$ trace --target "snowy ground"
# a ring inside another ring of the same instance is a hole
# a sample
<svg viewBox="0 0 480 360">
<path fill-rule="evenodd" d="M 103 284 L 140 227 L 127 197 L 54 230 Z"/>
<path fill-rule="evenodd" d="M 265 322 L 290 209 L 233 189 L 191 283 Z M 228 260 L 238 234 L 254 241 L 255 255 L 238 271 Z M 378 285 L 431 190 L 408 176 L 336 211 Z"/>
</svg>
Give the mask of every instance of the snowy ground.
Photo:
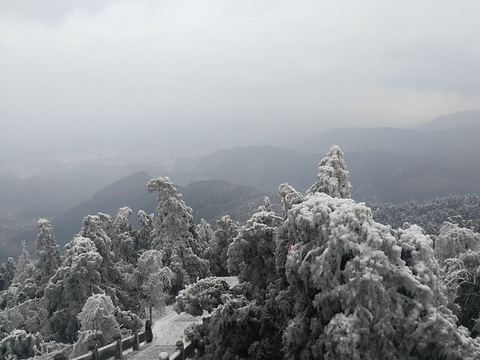
<svg viewBox="0 0 480 360">
<path fill-rule="evenodd" d="M 167 352 L 170 356 L 175 350 L 175 345 L 178 340 L 186 341 L 184 332 L 190 325 L 202 322 L 202 316 L 195 317 L 185 313 L 178 314 L 173 310 L 172 306 L 168 306 L 162 314 L 154 314 L 154 324 L 152 329 L 153 335 L 153 342 L 145 345 L 137 352 L 133 352 L 125 356 L 124 359 L 132 360 L 147 360 L 158 359 L 161 352 Z M 231 288 L 238 283 L 238 277 L 218 277 L 227 282 Z"/>
<path fill-rule="evenodd" d="M 146 360 L 158 359 L 161 352 L 167 352 L 171 355 L 175 350 L 175 343 L 179 340 L 185 341 L 184 338 L 184 330 L 192 324 L 201 322 L 201 317 L 196 317 L 186 314 L 187 313 L 178 314 L 173 311 L 171 306 L 167 307 L 164 315 L 154 320 L 154 325 L 152 330 L 153 334 L 153 342 L 145 345 L 141 347 L 140 351 L 131 353 L 124 357 L 125 359 Z"/>
</svg>

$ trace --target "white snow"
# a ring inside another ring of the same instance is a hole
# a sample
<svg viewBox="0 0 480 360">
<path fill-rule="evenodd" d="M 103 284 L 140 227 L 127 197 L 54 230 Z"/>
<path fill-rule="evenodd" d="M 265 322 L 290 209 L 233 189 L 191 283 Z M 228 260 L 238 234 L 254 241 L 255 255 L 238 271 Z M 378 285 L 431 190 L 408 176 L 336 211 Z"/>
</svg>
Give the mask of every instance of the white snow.
<svg viewBox="0 0 480 360">
<path fill-rule="evenodd" d="M 125 359 L 144 360 L 158 359 L 161 352 L 167 352 L 171 355 L 175 350 L 175 345 L 178 340 L 186 341 L 185 339 L 184 330 L 193 324 L 199 323 L 202 321 L 202 317 L 195 317 L 185 313 L 178 314 L 173 310 L 172 306 L 167 306 L 164 316 L 154 319 L 154 324 L 152 329 L 153 335 L 153 342 L 149 344 L 144 345 L 138 352 L 134 352 L 126 356 Z"/>
</svg>

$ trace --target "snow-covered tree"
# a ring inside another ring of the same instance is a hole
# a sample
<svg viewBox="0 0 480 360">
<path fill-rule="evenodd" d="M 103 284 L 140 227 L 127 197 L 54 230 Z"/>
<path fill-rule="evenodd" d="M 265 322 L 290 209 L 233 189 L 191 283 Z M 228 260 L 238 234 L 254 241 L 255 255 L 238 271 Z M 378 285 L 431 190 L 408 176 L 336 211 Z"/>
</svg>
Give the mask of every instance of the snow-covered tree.
<svg viewBox="0 0 480 360">
<path fill-rule="evenodd" d="M 183 312 L 196 316 L 201 316 L 205 310 L 210 313 L 220 305 L 222 304 L 222 298 L 229 290 L 229 286 L 224 280 L 213 277 L 202 279 L 194 284 L 190 285 L 179 293 L 176 298 L 175 310 L 180 313 Z"/>
<path fill-rule="evenodd" d="M 13 329 L 8 318 L 4 312 L 0 312 L 0 343 Z"/>
<path fill-rule="evenodd" d="M 348 179 L 350 174 L 347 170 L 344 158 L 344 154 L 338 145 L 333 145 L 327 154 L 320 162 L 318 168 L 317 182 L 311 186 L 307 193 L 308 194 L 313 194 L 319 192 L 325 193 L 333 197 L 350 198 L 351 196 L 352 187 Z"/>
<path fill-rule="evenodd" d="M 83 224 L 79 234 L 80 237 L 88 238 L 94 243 L 98 253 L 101 256 L 102 264 L 100 271 L 103 283 L 116 284 L 121 284 L 121 276 L 118 270 L 114 265 L 115 259 L 114 253 L 112 251 L 112 239 L 108 236 L 106 228 L 110 227 L 110 222 L 109 217 L 104 216 L 98 215 L 89 215 L 84 218 Z M 113 224 L 109 232 L 113 233 Z"/>
<path fill-rule="evenodd" d="M 172 281 L 172 289 L 175 294 L 187 284 L 193 283 L 199 278 L 207 276 L 209 272 L 209 266 L 208 261 L 202 259 L 198 256 L 200 248 L 195 237 L 195 226 L 192 214 L 192 209 L 186 205 L 169 178 L 158 177 L 150 180 L 147 185 L 148 192 L 158 191 L 158 205 L 154 217 L 154 228 L 152 234 L 152 248 L 163 252 L 163 264 L 171 269 L 175 275 Z"/>
<path fill-rule="evenodd" d="M 111 239 L 113 236 L 113 222 L 112 217 L 108 214 L 103 213 L 99 212 L 96 216 L 97 218 L 96 220 L 107 236 Z"/>
<path fill-rule="evenodd" d="M 480 316 L 480 303 L 478 299 L 480 296 L 480 251 L 473 251 L 469 250 L 460 254 L 456 257 L 449 258 L 443 261 L 443 265 L 445 276 L 445 281 L 450 291 L 454 298 L 455 302 L 459 307 L 459 323 L 463 325 L 472 331 L 472 335 L 477 336 L 480 334 L 480 328 L 479 324 Z"/>
<path fill-rule="evenodd" d="M 141 229 L 137 232 L 136 243 L 136 250 L 138 251 L 145 250 L 149 250 L 151 246 L 152 239 L 153 223 L 154 222 L 153 218 L 153 214 L 148 215 L 145 211 L 141 210 L 138 213 L 138 218 L 141 225 Z"/>
<path fill-rule="evenodd" d="M 286 309 L 290 321 L 283 333 L 284 353 L 286 358 L 317 359 L 387 359 L 426 358 L 471 359 L 477 358 L 480 350 L 479 343 L 470 338 L 467 330 L 456 326 L 456 318 L 447 307 L 448 302 L 445 286 L 441 280 L 439 267 L 433 255 L 432 241 L 416 226 L 406 229 L 395 231 L 373 221 L 370 208 L 347 199 L 336 199 L 322 193 L 309 195 L 304 202 L 292 208 L 284 225 L 291 246 L 285 267 L 289 287 L 276 298 L 280 308 Z"/>
<path fill-rule="evenodd" d="M 89 330 L 100 331 L 104 337 L 105 343 L 111 342 L 115 336 L 120 334 L 120 327 L 114 315 L 115 307 L 111 299 L 108 295 L 101 293 L 94 294 L 88 298 L 83 307 L 81 312 L 77 315 L 80 322 L 81 330 L 84 331 Z"/>
<path fill-rule="evenodd" d="M 141 253 L 138 259 L 138 267 L 135 276 L 135 282 L 142 295 L 142 298 L 146 299 L 148 305 L 159 308 L 165 304 L 165 299 L 171 288 L 171 282 L 174 276 L 171 270 L 167 267 L 163 265 L 163 252 L 156 250 L 148 250 L 141 252 Z"/>
<path fill-rule="evenodd" d="M 37 262 L 35 264 L 36 275 L 38 284 L 43 287 L 54 274 L 60 265 L 61 261 L 59 248 L 57 244 L 51 223 L 45 219 L 39 219 L 37 222 L 37 228 L 36 251 L 38 258 Z"/>
<path fill-rule="evenodd" d="M 267 286 L 276 278 L 275 262 L 276 240 L 275 234 L 276 228 L 282 223 L 282 218 L 278 217 L 272 210 L 269 201 L 266 201 L 264 206 L 261 206 L 255 214 L 241 228 L 238 235 L 229 246 L 227 254 L 228 256 L 228 269 L 230 274 L 238 274 L 238 277 L 241 282 L 250 282 L 256 290 L 266 290 Z"/>
<path fill-rule="evenodd" d="M 201 345 L 200 349 L 204 352 L 202 359 L 209 360 L 252 359 L 264 360 L 275 359 L 281 359 L 281 346 L 278 340 L 280 339 L 275 317 L 271 315 L 261 303 L 241 295 L 235 295 L 233 290 L 228 293 L 220 296 L 221 305 L 215 308 L 209 317 L 204 318 L 204 322 L 196 327 L 197 339 Z M 193 290 L 203 290 L 199 295 L 203 303 L 196 303 L 195 292 L 190 293 L 182 298 L 182 309 L 198 313 L 204 306 L 208 312 L 209 308 L 218 303 L 218 295 L 225 287 L 221 285 L 213 287 L 215 291 L 212 298 L 208 296 L 210 292 L 208 288 L 199 288 L 193 285 Z"/>
<path fill-rule="evenodd" d="M 215 234 L 210 224 L 202 218 L 200 222 L 196 227 L 195 234 L 196 232 L 197 241 L 199 248 L 199 256 L 203 259 L 209 260 L 208 251 L 213 240 L 215 236 Z"/>
<path fill-rule="evenodd" d="M 26 246 L 25 241 L 22 242 L 22 252 L 18 259 L 14 277 L 10 286 L 7 290 L 6 301 L 6 306 L 10 308 L 19 304 L 29 299 L 31 299 L 37 296 L 38 287 L 35 280 L 35 267 L 34 263 L 31 259 Z"/>
<path fill-rule="evenodd" d="M 8 289 L 8 288 L 11 284 L 15 275 L 16 269 L 16 264 L 14 259 L 10 257 L 1 265 L 0 266 L 0 291 Z"/>
<path fill-rule="evenodd" d="M 15 275 L 12 281 L 12 284 L 17 284 L 22 285 L 28 282 L 32 281 L 33 276 L 35 271 L 34 268 L 34 264 L 29 255 L 26 245 L 25 240 L 22 243 L 22 252 L 18 259 L 16 268 Z"/>
<path fill-rule="evenodd" d="M 468 250 L 475 251 L 480 251 L 480 234 L 473 231 L 471 229 L 463 228 L 449 222 L 445 222 L 441 228 L 435 243 L 435 249 L 434 254 L 441 264 L 446 259 L 458 257 L 459 255 L 468 251 Z"/>
<path fill-rule="evenodd" d="M 100 347 L 113 341 L 115 336 L 121 335 L 120 327 L 114 315 L 115 307 L 110 297 L 107 295 L 100 293 L 91 296 L 87 299 L 81 311 L 78 315 L 78 319 L 80 323 L 80 331 L 71 357 L 76 357 L 84 354 L 88 352 L 90 348 L 96 344 Z"/>
<path fill-rule="evenodd" d="M 45 290 L 45 297 L 48 301 L 49 321 L 53 338 L 62 342 L 71 342 L 76 339 L 79 328 L 79 322 L 76 315 L 80 312 L 86 301 L 93 294 L 103 292 L 101 288 L 102 277 L 100 273 L 103 266 L 102 256 L 100 255 L 94 242 L 88 238 L 78 236 L 66 245 L 66 257 L 55 274 L 50 280 Z"/>
<path fill-rule="evenodd" d="M 283 214 L 285 220 L 289 210 L 295 205 L 300 203 L 304 201 L 303 195 L 299 192 L 295 190 L 295 188 L 285 183 L 279 186 L 278 192 L 282 201 L 284 213 Z"/>
<path fill-rule="evenodd" d="M 228 216 L 226 215 L 217 220 L 217 229 L 214 234 L 214 237 L 210 243 L 208 250 L 208 259 L 210 262 L 210 268 L 213 275 L 218 276 L 228 276 L 228 267 L 227 262 L 228 258 L 227 254 L 228 248 L 238 234 L 239 225 Z"/>
<path fill-rule="evenodd" d="M 26 359 L 34 356 L 40 350 L 40 346 L 42 339 L 39 334 L 36 335 L 28 333 L 24 330 L 17 329 L 12 331 L 9 335 L 2 340 L 0 344 L 0 360 L 21 359 Z"/>
<path fill-rule="evenodd" d="M 115 261 L 124 261 L 131 264 L 135 264 L 136 260 L 135 237 L 135 233 L 132 226 L 129 221 L 129 217 L 133 211 L 128 207 L 121 207 L 119 210 L 113 223 L 112 248 Z"/>
</svg>

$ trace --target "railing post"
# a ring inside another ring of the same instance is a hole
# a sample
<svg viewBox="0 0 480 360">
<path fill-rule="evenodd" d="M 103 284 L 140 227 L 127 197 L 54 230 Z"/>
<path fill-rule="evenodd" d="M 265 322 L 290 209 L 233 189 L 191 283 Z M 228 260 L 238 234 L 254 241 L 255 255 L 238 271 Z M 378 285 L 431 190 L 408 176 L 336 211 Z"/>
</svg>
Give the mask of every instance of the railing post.
<svg viewBox="0 0 480 360">
<path fill-rule="evenodd" d="M 159 359 L 160 360 L 169 360 L 169 356 L 168 352 L 162 352 L 161 354 L 160 352 Z"/>
<path fill-rule="evenodd" d="M 100 359 L 99 354 L 98 345 L 96 342 L 92 351 L 93 352 L 93 356 L 94 360 L 98 360 Z"/>
<path fill-rule="evenodd" d="M 194 341 L 195 341 L 193 332 L 189 331 L 188 332 L 186 335 L 187 337 L 187 341 L 192 342 L 190 343 L 194 343 Z"/>
<path fill-rule="evenodd" d="M 123 352 L 122 339 L 120 334 L 119 334 L 114 337 L 115 341 L 116 339 L 117 345 L 117 350 L 116 359 L 124 360 L 123 359 Z"/>
<path fill-rule="evenodd" d="M 138 351 L 140 347 L 139 335 L 138 331 L 135 331 L 134 336 L 135 334 L 135 343 L 133 347 L 133 350 Z"/>
<path fill-rule="evenodd" d="M 180 359 L 185 360 L 184 357 L 184 345 L 183 341 L 179 340 L 176 343 L 176 350 L 180 351 L 181 357 L 180 355 Z"/>
</svg>

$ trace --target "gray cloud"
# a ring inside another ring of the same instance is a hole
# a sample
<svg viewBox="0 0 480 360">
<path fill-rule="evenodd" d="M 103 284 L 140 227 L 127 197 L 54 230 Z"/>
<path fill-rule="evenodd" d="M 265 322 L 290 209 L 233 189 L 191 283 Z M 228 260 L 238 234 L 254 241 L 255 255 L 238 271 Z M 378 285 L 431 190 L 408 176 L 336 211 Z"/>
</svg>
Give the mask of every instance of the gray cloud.
<svg viewBox="0 0 480 360">
<path fill-rule="evenodd" d="M 24 140 L 33 145 L 39 137 L 44 137 L 44 145 L 94 139 L 96 143 L 117 144 L 128 139 L 144 139 L 142 146 L 149 146 L 157 138 L 163 145 L 183 137 L 190 144 L 213 142 L 220 146 L 282 141 L 289 136 L 335 127 L 351 126 L 406 125 L 428 120 L 440 114 L 479 107 L 480 101 L 480 26 L 477 18 L 480 10 L 478 1 L 317 1 L 276 0 L 227 2 L 223 1 L 78 1 L 52 0 L 37 2 L 17 0 L 2 2 L 0 6 L 0 66 L 2 70 L 0 85 L 0 124 L 3 131 L 0 140 L 11 147 Z"/>
</svg>

